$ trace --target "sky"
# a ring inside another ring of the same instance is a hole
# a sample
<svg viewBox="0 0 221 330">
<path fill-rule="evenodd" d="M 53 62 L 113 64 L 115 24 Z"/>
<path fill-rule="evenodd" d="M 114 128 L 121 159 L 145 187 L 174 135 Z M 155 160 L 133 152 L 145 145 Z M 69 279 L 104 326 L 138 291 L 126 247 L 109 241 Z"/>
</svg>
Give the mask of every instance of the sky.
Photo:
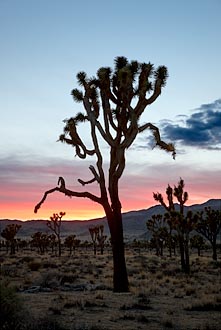
<svg viewBox="0 0 221 330">
<path fill-rule="evenodd" d="M 169 72 L 169 77 L 166 85 L 157 101 L 146 110 L 142 118 L 142 123 L 150 122 L 158 126 L 164 139 L 175 143 L 177 153 L 175 161 L 170 155 L 154 147 L 151 135 L 146 132 L 141 134 L 127 153 L 127 165 L 120 183 L 120 195 L 123 212 L 148 208 L 156 203 L 153 199 L 153 192 L 164 192 L 168 184 L 176 185 L 182 176 L 189 195 L 188 205 L 204 202 L 212 198 L 221 198 L 221 91 L 220 87 L 221 67 L 221 22 L 220 18 L 221 1 L 217 0 L 138 0 L 134 1 L 122 0 L 97 0 L 91 1 L 59 0 L 0 0 L 0 109 L 1 113 L 0 132 L 0 218 L 28 220 L 33 219 L 49 219 L 54 212 L 66 211 L 65 219 L 75 219 L 82 220 L 104 216 L 103 208 L 91 201 L 75 198 L 69 198 L 59 193 L 51 194 L 36 215 L 33 208 L 41 199 L 44 191 L 57 186 L 58 176 L 64 176 L 67 187 L 76 191 L 83 191 L 77 179 L 91 179 L 88 167 L 92 163 L 91 159 L 79 160 L 69 146 L 56 142 L 63 129 L 63 120 L 83 110 L 81 105 L 74 103 L 70 94 L 72 89 L 77 88 L 76 74 L 82 70 L 93 77 L 101 66 L 113 66 L 115 56 L 124 56 L 131 60 L 154 63 L 155 67 L 166 65 Z M 96 183 L 85 188 L 92 193 L 99 193 Z M 90 137 L 82 128 L 82 135 L 88 142 Z M 103 152 L 108 155 L 108 149 L 104 147 Z"/>
</svg>

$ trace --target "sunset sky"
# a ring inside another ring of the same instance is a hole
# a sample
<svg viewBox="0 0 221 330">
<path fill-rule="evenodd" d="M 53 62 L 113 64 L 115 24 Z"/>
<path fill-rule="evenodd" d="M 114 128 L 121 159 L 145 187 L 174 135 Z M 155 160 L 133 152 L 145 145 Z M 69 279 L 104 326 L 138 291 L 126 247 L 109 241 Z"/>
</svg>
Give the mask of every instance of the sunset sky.
<svg viewBox="0 0 221 330">
<path fill-rule="evenodd" d="M 127 164 L 125 172 L 120 182 L 120 195 L 124 211 L 144 209 L 156 204 L 153 198 L 153 192 L 164 192 L 167 185 L 176 185 L 180 177 L 184 179 L 189 196 L 188 205 L 204 202 L 211 198 L 221 198 L 221 38 L 221 0 L 138 0 L 134 1 L 122 0 L 87 0 L 83 1 L 67 0 L 0 0 L 0 7 L 0 109 L 1 113 L 0 144 L 0 219 L 47 219 L 55 212 L 66 211 L 65 219 L 87 219 L 105 216 L 100 206 L 88 200 L 66 197 L 59 193 L 52 194 L 35 215 L 33 206 L 41 200 L 44 191 L 56 186 L 59 176 L 64 176 L 68 189 L 79 191 L 85 190 L 78 183 L 77 178 L 85 180 L 90 179 L 89 165 L 94 164 L 92 159 L 78 160 L 72 147 L 56 142 L 63 129 L 63 120 L 72 116 L 82 110 L 81 104 L 75 104 L 70 94 L 72 89 L 77 87 L 75 75 L 82 70 L 94 77 L 98 68 L 104 66 L 112 67 L 115 56 L 125 56 L 130 60 L 153 63 L 156 67 L 160 65 L 166 65 L 169 72 L 168 82 L 157 101 L 146 110 L 140 123 L 151 122 L 158 126 L 164 139 L 175 143 L 177 151 L 176 161 L 170 155 L 153 147 L 151 135 L 146 132 L 142 133 L 127 154 Z M 97 194 L 97 183 L 86 187 L 88 191 Z M 89 140 L 87 132 L 83 131 L 84 139 Z M 104 148 L 105 160 L 108 156 L 108 149 Z"/>
</svg>

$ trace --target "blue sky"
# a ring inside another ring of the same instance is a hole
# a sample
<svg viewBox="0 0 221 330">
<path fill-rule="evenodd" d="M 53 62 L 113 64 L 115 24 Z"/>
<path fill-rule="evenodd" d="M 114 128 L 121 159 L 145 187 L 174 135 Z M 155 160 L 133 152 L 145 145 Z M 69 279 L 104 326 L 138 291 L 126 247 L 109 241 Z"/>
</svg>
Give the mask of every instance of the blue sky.
<svg viewBox="0 0 221 330">
<path fill-rule="evenodd" d="M 221 66 L 221 23 L 220 19 L 221 5 L 220 0 L 201 0 L 115 1 L 110 1 L 30 0 L 0 0 L 0 40 L 1 44 L 0 63 L 1 76 L 0 81 L 0 100 L 1 118 L 0 141 L 0 179 L 4 184 L 0 197 L 0 203 L 7 203 L 11 208 L 19 200 L 21 207 L 25 204 L 20 195 L 18 199 L 9 192 L 5 193 L 8 187 L 12 189 L 19 183 L 18 192 L 24 193 L 37 187 L 30 205 L 39 199 L 39 190 L 53 183 L 62 171 L 64 164 L 80 164 L 69 148 L 55 142 L 62 131 L 63 125 L 62 120 L 71 116 L 81 109 L 78 104 L 74 104 L 69 92 L 76 87 L 75 74 L 83 69 L 89 76 L 95 75 L 98 68 L 102 66 L 113 66 L 113 59 L 120 55 L 143 62 L 151 62 L 157 66 L 162 64 L 167 66 L 169 71 L 169 79 L 159 99 L 146 112 L 143 119 L 161 126 L 165 136 L 169 139 L 174 139 L 178 150 L 176 163 L 171 165 L 171 159 L 161 151 L 145 152 L 143 147 L 148 143 L 144 135 L 139 139 L 128 157 L 128 167 L 125 174 L 127 178 L 141 178 L 152 176 L 153 165 L 157 168 L 165 169 L 165 177 L 156 173 L 156 178 L 160 178 L 159 182 L 149 180 L 154 188 L 164 190 L 166 183 L 176 184 L 181 175 L 187 181 L 189 189 L 195 197 L 191 201 L 201 201 L 210 197 L 218 197 L 219 172 L 221 147 L 220 127 L 221 117 L 221 95 L 220 88 Z M 205 185 L 211 185 L 208 193 L 202 194 L 202 185 L 199 191 L 192 186 L 195 179 L 195 187 L 205 181 Z M 144 207 L 151 204 L 152 196 L 148 195 L 141 204 L 137 203 L 137 207 Z M 129 192 L 122 182 L 122 192 L 127 200 Z M 35 177 L 30 177 L 34 166 Z M 56 173 L 52 170 L 53 166 L 59 169 Z M 41 173 L 45 172 L 49 173 L 47 178 Z M 202 120 L 203 126 L 195 125 Z M 198 130 L 199 134 L 190 135 Z M 30 207 L 30 219 L 33 214 Z M 173 166 L 172 176 L 170 166 Z M 42 186 L 37 184 L 42 181 Z"/>
</svg>

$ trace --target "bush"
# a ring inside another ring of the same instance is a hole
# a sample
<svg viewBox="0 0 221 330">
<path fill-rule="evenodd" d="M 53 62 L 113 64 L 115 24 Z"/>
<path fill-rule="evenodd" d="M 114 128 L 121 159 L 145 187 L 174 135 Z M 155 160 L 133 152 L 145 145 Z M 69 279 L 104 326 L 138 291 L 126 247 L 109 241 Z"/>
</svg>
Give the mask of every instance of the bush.
<svg viewBox="0 0 221 330">
<path fill-rule="evenodd" d="M 25 329 L 22 324 L 23 323 L 19 320 L 22 320 L 21 313 L 22 315 L 22 303 L 19 298 L 15 291 L 15 289 L 11 287 L 4 281 L 3 280 L 0 284 L 0 297 L 1 307 L 0 311 L 1 319 L 1 329 L 14 330 L 21 330 Z"/>
<path fill-rule="evenodd" d="M 30 263 L 29 261 L 28 266 L 31 271 L 38 271 L 40 269 L 41 265 L 41 263 L 37 261 L 33 261 L 31 262 Z"/>
<path fill-rule="evenodd" d="M 18 295 L 13 287 L 10 287 L 6 281 L 0 281 L 0 310 L 1 330 L 64 330 L 66 329 L 59 325 L 56 321 L 52 319 L 47 317 L 40 319 L 33 319 L 28 312 L 24 307 L 23 302 Z"/>
</svg>

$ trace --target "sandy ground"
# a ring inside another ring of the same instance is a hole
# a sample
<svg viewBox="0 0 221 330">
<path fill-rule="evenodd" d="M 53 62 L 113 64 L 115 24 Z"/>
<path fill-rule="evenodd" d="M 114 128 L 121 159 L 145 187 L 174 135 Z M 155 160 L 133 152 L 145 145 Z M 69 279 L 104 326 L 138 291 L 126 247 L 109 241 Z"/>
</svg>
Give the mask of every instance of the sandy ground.
<svg viewBox="0 0 221 330">
<path fill-rule="evenodd" d="M 87 250 L 76 251 L 74 255 L 69 256 L 67 251 L 59 258 L 51 254 L 40 255 L 33 251 L 18 252 L 16 256 L 12 257 L 8 255 L 4 251 L 0 251 L 1 265 L 1 280 L 15 286 L 27 309 L 33 319 L 47 318 L 55 320 L 66 329 L 83 329 L 87 330 L 112 329 L 128 330 L 143 329 L 193 329 L 198 330 L 221 329 L 221 274 L 220 269 L 221 263 L 220 259 L 216 262 L 212 261 L 209 251 L 199 258 L 196 254 L 191 254 L 191 274 L 188 276 L 180 272 L 180 266 L 179 257 L 159 257 L 145 250 L 126 249 L 127 266 L 130 285 L 130 293 L 112 293 L 112 257 L 110 251 L 105 251 L 104 255 L 94 256 L 92 251 Z"/>
</svg>

